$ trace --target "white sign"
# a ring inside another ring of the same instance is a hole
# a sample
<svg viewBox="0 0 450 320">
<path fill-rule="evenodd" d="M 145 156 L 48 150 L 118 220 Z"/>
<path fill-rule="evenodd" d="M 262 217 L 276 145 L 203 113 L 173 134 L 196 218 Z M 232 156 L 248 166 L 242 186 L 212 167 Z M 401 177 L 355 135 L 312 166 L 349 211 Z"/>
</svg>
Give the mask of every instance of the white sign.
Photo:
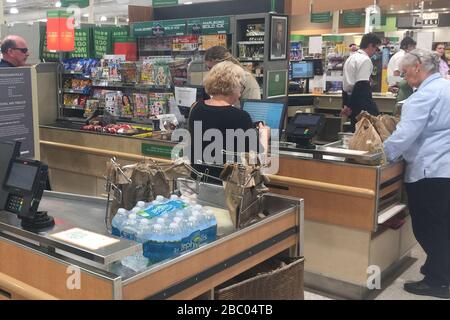
<svg viewBox="0 0 450 320">
<path fill-rule="evenodd" d="M 178 106 L 190 107 L 196 102 L 197 90 L 196 88 L 182 87 L 175 87 L 175 99 Z"/>
<path fill-rule="evenodd" d="M 49 236 L 57 239 L 82 247 L 92 250 L 97 250 L 119 242 L 119 240 L 78 228 L 74 228 L 69 230 L 54 234 Z"/>
<path fill-rule="evenodd" d="M 311 54 L 318 53 L 322 53 L 322 36 L 318 36 L 316 37 L 309 37 L 309 53 Z"/>
</svg>

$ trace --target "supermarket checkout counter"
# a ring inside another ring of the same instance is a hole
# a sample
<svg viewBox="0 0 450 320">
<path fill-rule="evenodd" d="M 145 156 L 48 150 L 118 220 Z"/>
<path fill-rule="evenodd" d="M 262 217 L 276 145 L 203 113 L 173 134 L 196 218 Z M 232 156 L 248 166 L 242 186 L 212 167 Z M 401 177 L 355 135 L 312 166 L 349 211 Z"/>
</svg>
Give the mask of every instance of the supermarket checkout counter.
<svg viewBox="0 0 450 320">
<path fill-rule="evenodd" d="M 305 213 L 305 282 L 307 286 L 343 297 L 358 299 L 367 297 L 371 293 L 366 284 L 373 266 L 379 270 L 383 279 L 399 268 L 407 259 L 408 253 L 416 243 L 412 231 L 410 218 L 402 198 L 404 163 L 400 162 L 379 165 L 381 154 L 367 154 L 346 150 L 346 143 L 348 136 L 344 136 L 333 143 L 312 149 L 299 148 L 295 142 L 279 143 L 272 152 L 278 156 L 279 169 L 276 174 L 269 175 L 271 192 L 282 195 L 305 199 L 306 206 Z M 79 177 L 87 173 L 99 180 L 99 188 L 103 189 L 104 181 L 102 177 L 105 163 L 112 155 L 122 160 L 137 161 L 143 158 L 141 145 L 149 142 L 144 140 L 115 137 L 103 137 L 95 134 L 73 133 L 55 129 L 41 127 L 41 138 L 42 158 L 49 163 L 50 167 L 59 168 L 65 187 L 72 190 Z M 149 155 L 157 161 L 168 162 L 167 158 Z"/>
<path fill-rule="evenodd" d="M 246 227 L 235 227 L 225 208 L 225 192 L 223 187 L 201 183 L 195 198 L 197 203 L 211 208 L 216 215 L 218 239 L 183 254 L 137 270 L 129 269 L 120 262 L 125 258 L 142 250 L 142 244 L 110 235 L 107 229 L 108 199 L 53 192 L 43 192 L 47 176 L 47 166 L 39 161 L 18 158 L 18 144 L 1 143 L 0 190 L 0 299 L 193 299 L 207 292 L 214 293 L 215 287 L 266 260 L 280 253 L 300 260 L 303 253 L 303 200 L 271 194 L 264 194 L 256 200 L 262 214 Z M 303 296 L 303 287 L 297 289 L 297 297 Z"/>
<path fill-rule="evenodd" d="M 106 200 L 102 198 L 90 197 L 46 191 L 40 205 L 40 209 L 45 210 L 55 218 L 56 225 L 40 232 L 29 231 L 22 228 L 16 215 L 10 212 L 0 211 L 0 299 L 183 299 L 193 299 L 207 292 L 213 292 L 215 287 L 279 253 L 285 253 L 297 257 L 302 256 L 303 250 L 303 200 L 269 194 L 260 199 L 267 217 L 245 228 L 227 232 L 215 241 L 177 257 L 153 265 L 144 270 L 136 272 L 123 266 L 120 262 L 121 258 L 139 251 L 140 244 L 109 235 L 106 230 L 105 219 Z M 204 204 L 200 195 L 198 203 Z"/>
</svg>

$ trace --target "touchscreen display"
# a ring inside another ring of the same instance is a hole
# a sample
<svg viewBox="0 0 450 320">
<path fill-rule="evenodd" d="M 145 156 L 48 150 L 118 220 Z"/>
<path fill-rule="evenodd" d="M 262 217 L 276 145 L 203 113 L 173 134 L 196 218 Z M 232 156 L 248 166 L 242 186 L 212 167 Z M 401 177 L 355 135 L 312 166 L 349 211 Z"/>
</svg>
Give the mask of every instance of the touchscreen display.
<svg viewBox="0 0 450 320">
<path fill-rule="evenodd" d="M 35 178 L 37 173 L 38 167 L 24 164 L 17 162 L 13 162 L 10 173 L 7 179 L 6 186 L 10 187 L 24 190 L 28 191 L 32 191 L 33 186 Z"/>
</svg>

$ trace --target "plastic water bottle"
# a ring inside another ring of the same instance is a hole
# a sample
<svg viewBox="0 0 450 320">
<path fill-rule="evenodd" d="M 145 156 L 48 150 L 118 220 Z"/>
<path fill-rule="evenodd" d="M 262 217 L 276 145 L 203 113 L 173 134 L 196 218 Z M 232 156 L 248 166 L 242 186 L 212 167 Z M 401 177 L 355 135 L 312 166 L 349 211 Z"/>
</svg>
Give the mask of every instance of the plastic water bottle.
<svg viewBox="0 0 450 320">
<path fill-rule="evenodd" d="M 165 240 L 164 229 L 162 225 L 155 223 L 146 237 L 147 241 L 144 244 L 144 256 L 148 258 L 152 264 L 164 260 L 164 255 L 162 250 L 163 248 L 163 244 Z"/>
<path fill-rule="evenodd" d="M 122 264 L 127 267 L 135 271 L 140 271 L 145 269 L 148 265 L 148 259 L 143 255 L 143 250 L 133 255 L 127 257 L 122 260 Z M 148 231 L 150 227 L 150 221 L 146 219 L 142 219 L 137 226 L 136 241 L 140 243 L 144 244 L 146 240 L 145 235 Z"/>
<path fill-rule="evenodd" d="M 167 243 L 164 244 L 164 251 L 165 249 L 166 258 L 171 258 L 181 253 L 181 246 L 182 234 L 181 229 L 178 223 L 172 222 L 167 230 L 166 241 Z"/>
<path fill-rule="evenodd" d="M 141 209 L 145 209 L 146 205 L 147 204 L 143 201 L 138 201 L 136 205 L 136 207 L 137 207 Z"/>
<path fill-rule="evenodd" d="M 137 214 L 132 213 L 130 214 L 129 214 L 128 218 L 123 225 L 123 227 L 121 231 L 121 236 L 124 238 L 131 240 L 136 240 L 137 226 L 138 222 L 137 218 Z"/>
<path fill-rule="evenodd" d="M 215 216 L 212 210 L 206 210 L 204 214 L 205 220 L 205 226 L 206 226 L 205 230 L 205 234 L 207 238 L 208 243 L 216 240 L 217 238 L 217 221 Z"/>
<path fill-rule="evenodd" d="M 128 217 L 128 212 L 127 210 L 123 208 L 119 208 L 111 223 L 112 227 L 112 235 L 119 236 L 120 236 L 122 225 Z"/>
</svg>

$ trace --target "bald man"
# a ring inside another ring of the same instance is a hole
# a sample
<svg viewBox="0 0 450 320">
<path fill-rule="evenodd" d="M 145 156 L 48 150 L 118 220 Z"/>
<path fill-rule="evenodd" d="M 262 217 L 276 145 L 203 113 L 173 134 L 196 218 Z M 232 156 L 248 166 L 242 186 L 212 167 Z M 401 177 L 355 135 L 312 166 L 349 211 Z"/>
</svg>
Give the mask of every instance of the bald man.
<svg viewBox="0 0 450 320">
<path fill-rule="evenodd" d="M 25 40 L 22 37 L 14 35 L 10 35 L 3 40 L 1 44 L 1 50 L 3 57 L 0 63 L 0 67 L 20 67 L 25 65 L 29 54 L 27 44 Z"/>
</svg>

